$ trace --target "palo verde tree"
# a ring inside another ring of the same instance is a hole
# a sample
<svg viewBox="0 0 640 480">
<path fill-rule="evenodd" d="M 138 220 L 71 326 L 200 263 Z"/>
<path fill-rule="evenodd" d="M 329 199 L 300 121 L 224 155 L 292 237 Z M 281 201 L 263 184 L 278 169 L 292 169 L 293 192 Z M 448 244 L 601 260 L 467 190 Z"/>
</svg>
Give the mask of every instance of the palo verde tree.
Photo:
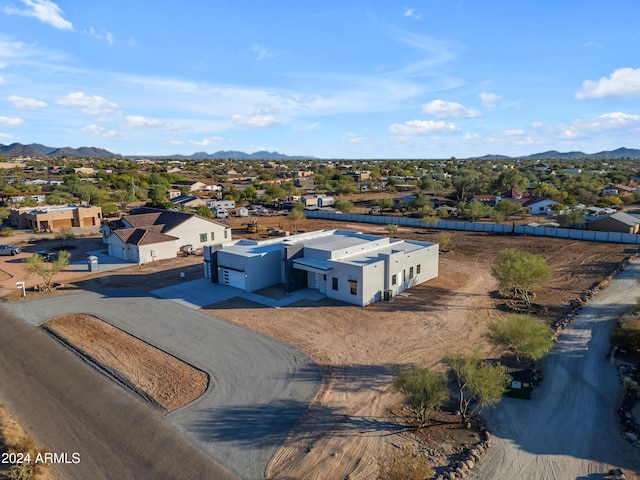
<svg viewBox="0 0 640 480">
<path fill-rule="evenodd" d="M 489 323 L 488 327 L 489 331 L 486 336 L 492 343 L 507 347 L 515 356 L 519 363 L 521 358 L 531 361 L 535 361 L 541 358 L 550 350 L 553 345 L 553 330 L 548 326 L 530 315 L 512 314 L 503 318 L 495 320 Z"/>
<path fill-rule="evenodd" d="M 43 280 L 45 290 L 51 290 L 53 277 L 68 265 L 71 257 L 70 253 L 64 250 L 61 250 L 58 255 L 57 259 L 53 262 L 47 262 L 40 254 L 35 254 L 25 259 L 25 271 L 29 274 L 35 274 L 41 277 Z"/>
<path fill-rule="evenodd" d="M 418 428 L 423 427 L 428 420 L 429 413 L 442 407 L 449 399 L 450 394 L 448 388 L 446 375 L 423 367 L 415 367 L 411 369 L 403 368 L 397 373 L 394 382 L 394 386 L 404 397 L 408 407 L 418 422 Z"/>
<path fill-rule="evenodd" d="M 452 368 L 458 391 L 458 408 L 463 423 L 468 423 L 470 419 L 477 415 L 486 407 L 499 403 L 506 390 L 509 379 L 506 369 L 503 365 L 490 363 L 482 358 L 476 350 L 468 352 L 450 353 L 445 356 L 445 361 Z"/>
<path fill-rule="evenodd" d="M 60 228 L 54 235 L 54 238 L 59 242 L 61 250 L 68 247 L 71 240 L 76 239 L 75 235 L 73 231 L 70 227 Z"/>
<path fill-rule="evenodd" d="M 294 208 L 287 216 L 291 224 L 293 234 L 297 234 L 301 221 L 305 219 L 306 217 L 303 210 Z"/>
<path fill-rule="evenodd" d="M 514 249 L 503 249 L 498 252 L 495 265 L 492 271 L 493 275 L 499 283 L 499 287 L 501 291 L 507 292 L 512 291 L 524 301 L 529 309 L 531 305 L 531 287 L 536 284 L 540 283 L 551 278 L 553 274 L 553 269 L 547 265 L 546 260 L 540 255 Z"/>
</svg>

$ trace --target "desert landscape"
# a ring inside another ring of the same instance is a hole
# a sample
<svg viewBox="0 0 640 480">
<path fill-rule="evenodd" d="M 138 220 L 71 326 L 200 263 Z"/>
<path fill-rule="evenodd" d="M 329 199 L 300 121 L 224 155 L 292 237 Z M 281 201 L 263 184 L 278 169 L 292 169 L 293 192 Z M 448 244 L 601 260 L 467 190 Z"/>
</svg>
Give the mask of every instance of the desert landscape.
<svg viewBox="0 0 640 480">
<path fill-rule="evenodd" d="M 478 439 L 468 432 L 456 432 L 457 425 L 433 430 L 432 441 L 420 442 L 406 427 L 401 397 L 392 387 L 393 374 L 402 366 L 415 364 L 443 369 L 442 359 L 445 353 L 471 346 L 481 349 L 489 359 L 502 355 L 484 338 L 487 323 L 504 313 L 504 301 L 498 297 L 491 269 L 496 252 L 504 248 L 515 248 L 543 255 L 555 271 L 552 281 L 535 288 L 534 304 L 540 318 L 551 323 L 561 314 L 565 305 L 612 271 L 626 258 L 636 251 L 635 247 L 532 237 L 455 232 L 449 232 L 451 243 L 441 255 L 439 277 L 397 296 L 393 302 L 379 302 L 363 308 L 325 299 L 317 302 L 305 300 L 283 308 L 269 308 L 239 297 L 208 305 L 201 311 L 295 346 L 307 354 L 322 369 L 322 387 L 305 414 L 273 457 L 264 476 L 268 478 L 326 478 L 327 472 L 334 478 L 366 479 L 376 475 L 378 456 L 389 446 L 411 444 L 428 457 L 436 471 Z M 175 281 L 179 271 L 188 271 L 189 279 L 200 278 L 203 272 L 196 257 L 187 257 L 160 265 L 132 266 L 112 272 L 93 273 L 65 283 L 63 291 L 138 288 L 153 290 Z M 377 234 L 385 234 L 383 226 L 304 220 L 299 228 L 306 231 L 327 228 L 344 228 Z M 438 233 L 419 229 L 399 229 L 398 237 L 435 243 Z M 137 365 L 123 356 L 119 368 L 136 376 Z M 106 332 L 114 355 L 120 350 L 122 339 Z M 275 298 L 285 295 L 278 287 L 257 293 Z M 73 330 L 79 344 L 85 329 L 76 323 Z M 260 222 L 279 226 L 287 220 L 270 218 Z M 69 323 L 74 315 L 60 318 L 55 321 Z M 256 237 L 238 232 L 235 236 Z"/>
</svg>

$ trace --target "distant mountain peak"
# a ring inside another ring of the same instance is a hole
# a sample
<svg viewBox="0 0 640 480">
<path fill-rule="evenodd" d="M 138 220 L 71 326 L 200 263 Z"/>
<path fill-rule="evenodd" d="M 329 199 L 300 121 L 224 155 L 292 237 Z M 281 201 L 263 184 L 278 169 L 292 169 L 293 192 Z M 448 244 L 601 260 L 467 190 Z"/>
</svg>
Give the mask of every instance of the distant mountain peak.
<svg viewBox="0 0 640 480">
<path fill-rule="evenodd" d="M 0 155 L 7 156 L 21 156 L 36 157 L 41 156 L 64 157 L 108 158 L 120 157 L 121 155 L 115 154 L 107 150 L 95 147 L 85 147 L 75 148 L 67 147 L 59 148 L 49 147 L 39 144 L 33 144 L 25 145 L 18 143 L 14 143 L 10 145 L 0 144 Z"/>
</svg>

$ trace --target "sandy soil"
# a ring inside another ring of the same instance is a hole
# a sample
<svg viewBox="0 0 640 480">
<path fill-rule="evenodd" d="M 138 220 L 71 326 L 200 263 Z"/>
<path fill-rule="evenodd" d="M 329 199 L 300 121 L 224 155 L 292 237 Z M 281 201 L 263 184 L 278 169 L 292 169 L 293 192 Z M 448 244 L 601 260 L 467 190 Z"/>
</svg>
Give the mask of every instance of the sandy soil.
<svg viewBox="0 0 640 480">
<path fill-rule="evenodd" d="M 185 405 L 199 397 L 208 387 L 209 379 L 207 374 L 168 354 L 130 335 L 95 317 L 84 314 L 72 314 L 53 318 L 44 324 L 44 328 L 75 348 L 83 356 L 96 363 L 109 374 L 165 410 L 172 411 Z"/>
<path fill-rule="evenodd" d="M 322 366 L 325 382 L 312 407 L 271 462 L 268 472 L 272 478 L 326 478 L 327 472 L 331 472 L 331 478 L 365 479 L 374 474 L 377 468 L 376 455 L 383 450 L 384 444 L 401 441 L 397 421 L 390 412 L 401 400 L 391 387 L 391 377 L 398 366 L 414 363 L 438 367 L 445 352 L 470 346 L 481 349 L 489 356 L 496 356 L 483 337 L 487 322 L 502 313 L 497 309 L 503 301 L 495 298 L 496 284 L 489 270 L 498 249 L 511 247 L 542 254 L 555 270 L 554 278 L 545 285 L 535 288 L 536 302 L 551 321 L 560 312 L 562 305 L 605 275 L 629 253 L 624 246 L 536 238 L 471 234 L 466 232 L 448 232 L 452 237 L 451 252 L 441 255 L 439 277 L 408 291 L 409 297 L 398 296 L 392 303 L 382 302 L 362 308 L 325 300 L 316 304 L 301 304 L 281 309 L 268 309 L 236 299 L 206 307 L 207 312 L 292 344 L 303 350 Z M 384 234 L 383 227 L 307 221 L 300 227 L 305 230 L 324 228 L 347 228 Z M 434 242 L 436 234 L 413 229 L 401 229 L 398 236 Z M 280 223 L 287 220 L 264 218 L 260 222 L 266 226 L 270 220 Z M 435 461 L 443 461 L 446 447 Z"/>
</svg>

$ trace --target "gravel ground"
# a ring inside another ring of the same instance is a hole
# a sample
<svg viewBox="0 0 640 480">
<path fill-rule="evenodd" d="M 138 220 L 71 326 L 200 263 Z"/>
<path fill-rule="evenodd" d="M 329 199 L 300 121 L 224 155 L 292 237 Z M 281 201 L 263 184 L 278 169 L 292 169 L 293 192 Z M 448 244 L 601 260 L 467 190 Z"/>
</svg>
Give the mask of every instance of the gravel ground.
<svg viewBox="0 0 640 480">
<path fill-rule="evenodd" d="M 600 479 L 611 467 L 618 467 L 627 473 L 627 480 L 640 473 L 640 451 L 622 438 L 617 414 L 621 393 L 621 386 L 615 369 L 607 360 L 609 349 L 609 332 L 623 313 L 633 306 L 640 292 L 636 279 L 640 273 L 640 263 L 636 262 L 615 278 L 610 285 L 585 307 L 560 337 L 558 342 L 544 363 L 545 379 L 541 386 L 535 390 L 531 401 L 506 399 L 488 416 L 493 445 L 488 454 L 473 475 L 473 479 L 513 479 L 516 471 L 520 480 L 570 479 L 583 480 Z"/>
<path fill-rule="evenodd" d="M 320 372 L 308 357 L 297 349 L 243 328 L 186 308 L 168 300 L 159 299 L 145 292 L 119 290 L 100 293 L 82 293 L 56 296 L 43 299 L 5 304 L 17 315 L 36 325 L 49 318 L 66 313 L 88 313 L 104 320 L 186 361 L 210 374 L 214 386 L 195 402 L 166 416 L 171 424 L 217 461 L 244 479 L 263 479 L 267 464 L 306 409 L 320 387 Z M 71 397 L 77 392 L 71 390 L 66 394 Z"/>
</svg>

